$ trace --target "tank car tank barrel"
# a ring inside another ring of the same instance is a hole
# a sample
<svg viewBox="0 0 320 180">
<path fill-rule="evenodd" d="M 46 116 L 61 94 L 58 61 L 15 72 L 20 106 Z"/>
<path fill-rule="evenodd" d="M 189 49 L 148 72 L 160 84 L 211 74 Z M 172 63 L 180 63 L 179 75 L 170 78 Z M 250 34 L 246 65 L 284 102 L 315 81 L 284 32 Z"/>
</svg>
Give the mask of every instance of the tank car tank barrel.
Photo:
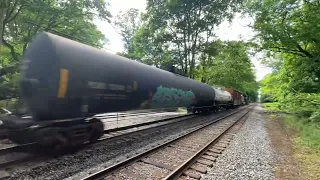
<svg viewBox="0 0 320 180">
<path fill-rule="evenodd" d="M 82 116 L 99 113 L 138 109 L 183 107 L 195 107 L 212 106 L 215 98 L 215 92 L 209 85 L 166 71 L 153 67 L 119 56 L 52 34 L 44 32 L 38 35 L 31 44 L 24 55 L 22 68 L 21 79 L 22 92 L 32 112 L 33 116 L 36 120 L 45 120 L 69 118 Z"/>
</svg>

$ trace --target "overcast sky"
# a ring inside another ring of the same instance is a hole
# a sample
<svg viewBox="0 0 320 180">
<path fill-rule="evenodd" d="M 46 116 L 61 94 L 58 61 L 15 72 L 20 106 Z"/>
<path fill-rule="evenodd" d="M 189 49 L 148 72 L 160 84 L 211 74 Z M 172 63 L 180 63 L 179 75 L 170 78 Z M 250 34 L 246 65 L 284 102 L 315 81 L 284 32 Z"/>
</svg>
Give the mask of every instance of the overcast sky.
<svg viewBox="0 0 320 180">
<path fill-rule="evenodd" d="M 247 27 L 248 23 L 252 23 L 252 19 L 248 17 L 242 18 L 238 14 L 234 19 L 232 23 L 226 22 L 221 24 L 216 32 L 217 37 L 218 37 L 222 40 L 238 40 L 241 38 L 247 40 L 251 38 L 254 33 L 251 28 Z M 115 30 L 112 25 L 102 21 L 96 19 L 95 23 L 100 31 L 109 39 L 109 44 L 105 46 L 108 52 L 114 53 L 123 51 L 123 44 L 120 36 Z M 135 8 L 140 10 L 141 12 L 145 11 L 146 5 L 146 0 L 107 0 L 110 5 L 108 9 L 114 17 L 121 11 L 123 12 L 131 8 Z M 257 57 L 251 57 L 251 62 L 255 65 L 255 69 L 257 78 L 257 80 L 261 80 L 265 75 L 271 72 L 270 68 L 264 67 L 257 59 Z"/>
</svg>

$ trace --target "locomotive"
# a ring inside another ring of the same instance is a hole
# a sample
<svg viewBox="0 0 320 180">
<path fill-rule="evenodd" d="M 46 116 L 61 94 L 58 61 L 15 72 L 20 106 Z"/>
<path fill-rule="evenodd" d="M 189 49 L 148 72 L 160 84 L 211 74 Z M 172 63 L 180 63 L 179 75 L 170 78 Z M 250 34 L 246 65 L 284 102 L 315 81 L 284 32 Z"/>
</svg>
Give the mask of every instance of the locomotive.
<svg viewBox="0 0 320 180">
<path fill-rule="evenodd" d="M 219 89 L 183 76 L 119 56 L 49 33 L 43 32 L 34 39 L 23 56 L 21 71 L 21 86 L 22 98 L 27 104 L 32 116 L 27 118 L 23 118 L 15 116 L 4 116 L 0 118 L 5 128 L 9 130 L 9 138 L 17 143 L 37 142 L 45 146 L 75 146 L 90 141 L 95 141 L 104 134 L 104 125 L 95 115 L 101 113 L 140 109 L 150 109 L 180 107 L 191 109 L 193 113 L 202 113 L 215 111 L 222 107 L 227 108 L 232 108 L 243 104 L 243 94 L 233 89 Z"/>
</svg>

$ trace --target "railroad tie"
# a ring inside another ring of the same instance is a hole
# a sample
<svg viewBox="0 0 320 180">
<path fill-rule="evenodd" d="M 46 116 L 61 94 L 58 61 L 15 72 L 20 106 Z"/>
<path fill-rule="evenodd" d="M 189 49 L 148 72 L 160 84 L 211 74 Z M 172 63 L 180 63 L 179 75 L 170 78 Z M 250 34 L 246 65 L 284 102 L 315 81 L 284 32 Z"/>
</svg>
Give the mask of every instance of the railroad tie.
<svg viewBox="0 0 320 180">
<path fill-rule="evenodd" d="M 190 178 L 191 177 L 185 176 L 187 175 L 182 175 L 176 180 L 189 180 Z M 192 179 L 193 179 L 193 178 L 192 177 Z"/>
<path fill-rule="evenodd" d="M 215 162 L 216 160 L 216 158 L 212 157 L 213 156 L 203 155 L 202 158 Z"/>
<path fill-rule="evenodd" d="M 137 174 L 131 170 L 126 168 L 124 168 L 123 170 L 122 168 L 121 174 L 125 174 L 128 178 L 129 177 L 133 179 L 141 179 L 141 176 L 138 174 Z M 114 179 L 114 177 L 112 177 L 112 174 L 110 175 L 103 179 Z"/>
<path fill-rule="evenodd" d="M 234 136 L 230 135 L 229 136 L 227 135 L 226 134 L 225 139 L 226 139 L 230 141 L 232 140 Z"/>
<path fill-rule="evenodd" d="M 196 161 L 200 163 L 208 166 L 211 167 L 213 166 L 213 162 L 209 160 L 204 159 L 202 158 L 203 159 L 199 159 Z"/>
<path fill-rule="evenodd" d="M 216 158 L 220 155 L 219 154 L 208 151 L 204 153 L 207 155 L 212 156 Z"/>
<path fill-rule="evenodd" d="M 204 174 L 207 172 L 207 166 L 205 165 L 203 165 L 199 163 L 194 163 L 196 164 L 193 164 L 190 168 Z"/>
<path fill-rule="evenodd" d="M 201 177 L 202 176 L 198 173 L 196 172 L 198 171 L 193 171 L 189 169 L 187 170 L 183 173 L 183 174 L 187 176 L 191 177 L 195 179 L 200 179 Z"/>
<path fill-rule="evenodd" d="M 195 151 L 192 146 L 180 145 L 169 145 L 169 147 L 181 149 L 186 149 L 184 150 L 195 152 Z"/>
<path fill-rule="evenodd" d="M 219 154 L 223 153 L 222 152 L 221 150 L 214 149 L 210 149 L 207 151 Z"/>
<path fill-rule="evenodd" d="M 230 141 L 228 141 L 220 140 L 218 144 L 222 144 L 229 145 L 230 143 Z"/>
<path fill-rule="evenodd" d="M 141 160 L 141 162 L 145 162 L 144 163 L 152 165 L 158 167 L 166 169 L 173 171 L 175 168 L 169 165 L 158 162 L 156 162 L 145 158 Z"/>
<path fill-rule="evenodd" d="M 212 149 L 215 149 L 223 151 L 225 150 L 225 147 L 220 147 L 215 145 L 215 147 L 214 145 Z"/>
<path fill-rule="evenodd" d="M 220 143 L 216 144 L 215 147 L 217 147 L 226 148 L 228 145 Z"/>
</svg>

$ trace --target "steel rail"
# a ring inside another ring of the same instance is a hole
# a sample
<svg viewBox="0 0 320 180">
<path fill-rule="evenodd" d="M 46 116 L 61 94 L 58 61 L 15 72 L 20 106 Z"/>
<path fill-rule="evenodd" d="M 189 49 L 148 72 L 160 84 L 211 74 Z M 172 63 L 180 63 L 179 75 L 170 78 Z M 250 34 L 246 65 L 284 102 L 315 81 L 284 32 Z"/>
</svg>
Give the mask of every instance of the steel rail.
<svg viewBox="0 0 320 180">
<path fill-rule="evenodd" d="M 119 131 L 121 131 L 134 128 L 148 125 L 168 121 L 175 119 L 187 117 L 193 118 L 192 117 L 196 115 L 190 114 L 185 114 L 187 115 L 176 116 L 168 118 L 152 121 L 141 123 L 131 125 L 127 126 L 119 127 L 118 128 L 108 129 L 104 130 L 105 135 L 107 133 L 109 133 Z"/>
<path fill-rule="evenodd" d="M 135 162 L 146 156 L 151 153 L 156 151 L 166 146 L 183 138 L 188 136 L 189 135 L 215 123 L 228 117 L 246 109 L 247 108 L 243 108 L 243 109 L 238 110 L 231 113 L 222 117 L 221 117 L 203 125 L 201 125 L 195 129 L 192 130 L 187 132 L 188 133 L 179 136 L 168 141 L 143 152 L 129 158 L 125 160 L 119 162 L 113 165 L 107 167 L 97 172 L 93 173 L 81 178 L 81 180 L 91 180 L 100 178 L 106 175 L 107 174 L 109 174 L 120 168 Z"/>
<path fill-rule="evenodd" d="M 163 180 L 173 180 L 177 179 L 190 167 L 208 150 L 210 149 L 212 145 L 216 144 L 224 135 L 228 133 L 229 130 L 250 112 L 251 112 L 252 108 L 250 110 L 243 115 L 236 121 L 234 122 L 226 129 L 216 137 L 209 142 L 201 149 L 197 152 L 191 157 L 165 177 Z"/>
<path fill-rule="evenodd" d="M 164 119 L 142 123 L 126 126 L 112 129 L 108 129 L 104 130 L 104 133 L 107 134 L 113 132 L 119 132 L 135 128 L 140 127 L 146 126 L 148 125 L 155 124 L 159 123 L 176 119 L 188 117 L 192 118 L 194 116 L 191 114 L 186 115 L 173 117 L 172 117 Z M 23 152 L 31 150 L 33 148 L 37 147 L 38 144 L 36 142 L 32 142 L 32 143 L 23 144 L 19 145 L 15 145 L 4 148 L 0 148 L 0 156 L 13 152 Z M 97 140 L 102 140 L 109 139 L 111 138 L 103 138 L 103 137 Z M 131 131 L 133 132 L 129 132 L 129 133 L 138 132 L 136 131 Z M 184 120 L 186 119 L 182 119 L 180 120 Z M 146 129 L 141 129 L 144 130 Z M 123 135 L 125 135 L 124 133 Z"/>
</svg>

